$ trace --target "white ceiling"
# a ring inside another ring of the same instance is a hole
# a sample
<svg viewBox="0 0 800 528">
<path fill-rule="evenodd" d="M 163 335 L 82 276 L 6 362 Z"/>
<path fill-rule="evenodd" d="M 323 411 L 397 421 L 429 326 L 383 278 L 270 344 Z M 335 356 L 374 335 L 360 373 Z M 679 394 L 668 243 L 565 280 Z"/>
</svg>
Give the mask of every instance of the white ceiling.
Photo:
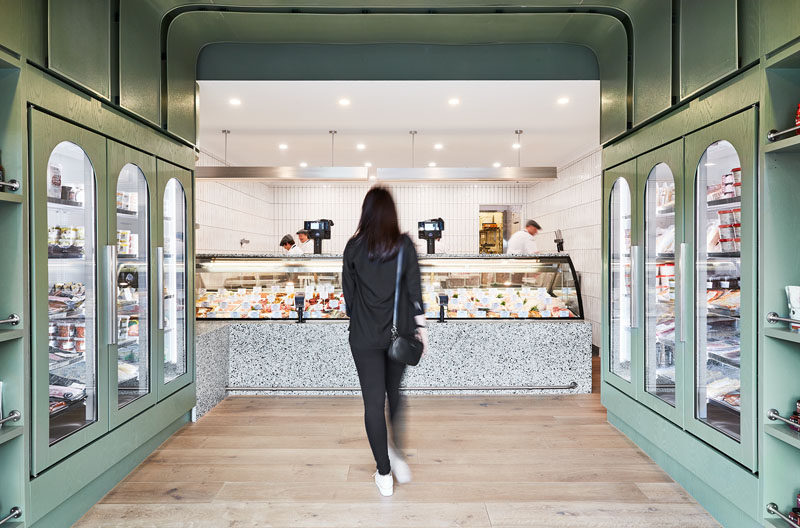
<svg viewBox="0 0 800 528">
<path fill-rule="evenodd" d="M 560 166 L 599 146 L 599 122 L 600 104 L 599 81 L 200 81 L 200 131 L 198 141 L 201 148 L 223 158 L 224 148 L 223 129 L 229 129 L 227 158 L 231 164 L 246 166 L 296 166 L 305 161 L 310 166 L 331 166 L 331 144 L 329 130 L 336 129 L 334 159 L 336 166 L 361 166 L 368 161 L 375 167 L 411 167 L 411 130 L 418 130 L 415 141 L 415 166 L 420 167 L 434 161 L 439 167 L 488 167 L 498 161 L 503 166 L 517 166 L 517 151 L 510 146 L 516 141 L 515 129 L 523 129 L 520 152 L 521 166 Z M 228 101 L 234 97 L 242 101 L 240 106 L 232 106 Z M 352 103 L 346 108 L 337 103 L 343 97 Z M 459 105 L 451 106 L 448 102 L 453 96 L 461 100 Z M 558 104 L 557 99 L 568 97 L 568 104 Z M 357 142 L 367 146 L 363 151 L 356 150 Z M 433 147 L 437 142 L 444 146 L 438 152 Z M 278 149 L 281 142 L 289 147 L 285 150 Z"/>
</svg>

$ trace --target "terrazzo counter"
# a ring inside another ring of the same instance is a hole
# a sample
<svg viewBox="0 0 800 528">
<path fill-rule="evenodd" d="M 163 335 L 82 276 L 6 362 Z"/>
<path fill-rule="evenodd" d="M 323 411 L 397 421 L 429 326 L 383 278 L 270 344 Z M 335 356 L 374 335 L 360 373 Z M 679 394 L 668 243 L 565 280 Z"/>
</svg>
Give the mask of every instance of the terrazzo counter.
<svg viewBox="0 0 800 528">
<path fill-rule="evenodd" d="M 553 394 L 587 393 L 591 392 L 591 324 L 585 321 L 488 321 L 467 321 L 429 322 L 430 350 L 418 366 L 406 370 L 403 386 L 413 393 L 520 393 Z M 197 322 L 198 415 L 204 413 L 224 397 L 223 374 L 230 394 L 351 394 L 359 385 L 348 343 L 348 321 L 311 321 L 305 324 L 286 321 Z"/>
</svg>

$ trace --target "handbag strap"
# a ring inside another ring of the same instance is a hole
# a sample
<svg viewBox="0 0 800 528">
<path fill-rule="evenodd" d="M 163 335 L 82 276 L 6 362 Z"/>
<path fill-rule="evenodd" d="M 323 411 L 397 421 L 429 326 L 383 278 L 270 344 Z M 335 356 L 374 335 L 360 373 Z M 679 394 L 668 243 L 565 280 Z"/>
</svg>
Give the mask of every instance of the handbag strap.
<svg viewBox="0 0 800 528">
<path fill-rule="evenodd" d="M 404 249 L 404 244 L 402 240 L 397 257 L 397 265 L 393 312 L 393 331 L 396 333 L 398 317 L 398 311 L 402 271 L 402 265 Z"/>
</svg>

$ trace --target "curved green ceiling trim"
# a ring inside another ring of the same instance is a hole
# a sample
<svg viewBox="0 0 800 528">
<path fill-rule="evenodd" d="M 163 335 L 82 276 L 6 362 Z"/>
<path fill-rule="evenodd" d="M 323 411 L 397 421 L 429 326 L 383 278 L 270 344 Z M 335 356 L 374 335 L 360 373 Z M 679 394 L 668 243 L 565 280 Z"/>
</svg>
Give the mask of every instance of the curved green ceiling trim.
<svg viewBox="0 0 800 528">
<path fill-rule="evenodd" d="M 306 0 L 301 4 L 291 0 L 120 0 L 120 101 L 124 107 L 160 125 L 166 117 L 166 100 L 161 91 L 166 85 L 166 79 L 161 79 L 162 62 L 165 62 L 166 35 L 173 19 L 187 11 L 245 8 L 291 12 L 415 12 L 422 13 L 457 12 L 502 12 L 510 14 L 520 12 L 596 12 L 615 17 L 625 26 L 628 36 L 628 101 L 630 118 L 635 125 L 670 107 L 672 100 L 672 18 L 671 1 L 657 0 L 531 0 L 524 5 L 511 3 L 491 3 L 486 1 L 436 0 L 421 2 L 403 2 L 400 8 L 396 0 L 343 1 L 339 0 Z"/>
<path fill-rule="evenodd" d="M 167 39 L 166 76 L 166 121 L 170 131 L 190 141 L 194 141 L 196 118 L 195 111 L 196 65 L 199 52 L 206 45 L 213 42 L 344 43 L 415 43 L 457 45 L 510 43 L 565 43 L 586 46 L 596 54 L 599 66 L 601 86 L 601 141 L 605 142 L 625 131 L 627 124 L 627 55 L 628 43 L 625 29 L 619 20 L 608 15 L 580 13 L 564 14 L 551 13 L 506 15 L 502 14 L 416 15 L 407 14 L 331 15 L 195 11 L 181 14 L 171 23 Z"/>
</svg>

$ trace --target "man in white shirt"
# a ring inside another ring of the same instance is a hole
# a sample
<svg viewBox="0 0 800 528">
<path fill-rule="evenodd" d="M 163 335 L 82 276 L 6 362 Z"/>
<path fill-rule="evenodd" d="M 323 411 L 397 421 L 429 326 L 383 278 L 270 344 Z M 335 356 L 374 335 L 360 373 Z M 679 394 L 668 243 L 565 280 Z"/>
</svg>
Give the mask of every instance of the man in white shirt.
<svg viewBox="0 0 800 528">
<path fill-rule="evenodd" d="M 534 237 L 542 227 L 535 220 L 528 220 L 524 229 L 513 234 L 508 241 L 507 254 L 530 255 L 537 253 L 537 246 Z"/>
<path fill-rule="evenodd" d="M 293 256 L 302 255 L 303 253 L 300 247 L 297 246 L 292 236 L 288 234 L 281 238 L 280 245 L 285 256 Z"/>
<path fill-rule="evenodd" d="M 301 228 L 296 234 L 298 238 L 298 247 L 302 253 L 307 254 L 314 254 L 314 244 L 313 240 L 311 240 L 307 231 Z"/>
</svg>

